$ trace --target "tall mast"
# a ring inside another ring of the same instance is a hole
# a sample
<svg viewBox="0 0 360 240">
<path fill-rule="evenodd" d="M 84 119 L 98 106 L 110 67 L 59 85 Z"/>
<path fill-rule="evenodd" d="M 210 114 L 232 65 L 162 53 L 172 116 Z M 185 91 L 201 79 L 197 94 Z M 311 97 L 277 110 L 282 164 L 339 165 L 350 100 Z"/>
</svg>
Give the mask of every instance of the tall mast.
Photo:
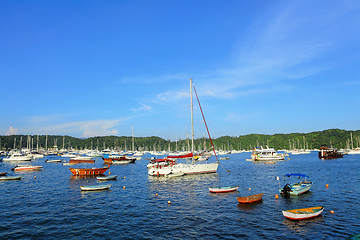
<svg viewBox="0 0 360 240">
<path fill-rule="evenodd" d="M 131 126 L 132 128 L 132 151 L 134 151 L 134 132 L 133 125 Z"/>
<path fill-rule="evenodd" d="M 191 108 L 191 142 L 192 146 L 191 147 L 191 151 L 194 155 L 194 132 L 193 115 L 193 100 L 192 87 L 193 83 L 192 85 L 192 80 L 190 77 L 190 96 L 191 106 L 190 104 Z"/>
</svg>

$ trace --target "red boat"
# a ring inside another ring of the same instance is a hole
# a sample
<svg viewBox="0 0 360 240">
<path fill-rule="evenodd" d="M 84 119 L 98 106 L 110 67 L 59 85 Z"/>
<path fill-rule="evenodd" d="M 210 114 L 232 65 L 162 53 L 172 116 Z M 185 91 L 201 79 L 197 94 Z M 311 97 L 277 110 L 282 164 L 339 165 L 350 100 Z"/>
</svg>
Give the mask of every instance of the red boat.
<svg viewBox="0 0 360 240">
<path fill-rule="evenodd" d="M 88 160 L 74 159 L 70 159 L 69 162 L 69 164 L 73 164 L 84 163 L 95 163 L 95 160 Z"/>
<path fill-rule="evenodd" d="M 109 168 L 109 166 L 105 167 L 99 168 L 69 168 L 73 175 L 78 176 L 92 176 L 101 175 L 105 173 Z"/>
<path fill-rule="evenodd" d="M 105 163 L 110 164 L 114 162 L 115 161 L 117 163 L 121 163 L 119 162 L 123 161 L 127 163 L 129 163 L 130 160 L 130 163 L 134 163 L 136 159 L 137 158 L 132 158 L 125 156 L 117 156 L 105 155 L 101 158 L 103 159 Z"/>
<path fill-rule="evenodd" d="M 193 153 L 192 152 L 184 155 L 175 155 L 167 156 L 167 158 L 192 158 L 193 157 Z"/>
<path fill-rule="evenodd" d="M 259 201 L 263 200 L 262 199 L 263 193 L 259 194 L 253 195 L 242 197 L 237 197 L 238 202 L 241 203 L 251 203 Z"/>
</svg>

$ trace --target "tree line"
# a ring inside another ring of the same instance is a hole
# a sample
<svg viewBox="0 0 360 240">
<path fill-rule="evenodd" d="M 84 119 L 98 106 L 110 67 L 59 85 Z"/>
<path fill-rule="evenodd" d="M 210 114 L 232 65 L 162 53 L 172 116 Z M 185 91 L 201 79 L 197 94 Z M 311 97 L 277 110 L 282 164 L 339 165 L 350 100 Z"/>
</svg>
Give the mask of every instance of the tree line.
<svg viewBox="0 0 360 240">
<path fill-rule="evenodd" d="M 12 135 L 8 136 L 0 136 L 0 149 L 4 150 L 25 148 L 36 149 L 49 149 L 53 148 L 62 149 L 99 149 L 97 150 L 110 149 L 124 150 L 167 151 L 183 151 L 190 150 L 191 140 L 187 139 L 172 141 L 155 136 L 147 137 L 115 136 L 102 136 L 87 138 L 85 139 L 59 135 Z M 352 131 L 337 129 L 329 129 L 327 130 L 305 133 L 275 134 L 271 135 L 259 134 L 250 134 L 236 137 L 230 136 L 224 136 L 214 139 L 213 142 L 216 150 L 250 150 L 256 146 L 268 146 L 277 149 L 287 149 L 306 148 L 310 149 L 319 148 L 323 145 L 334 147 L 339 149 L 355 147 L 359 147 L 360 143 L 360 130 Z M 211 149 L 209 138 L 199 138 L 194 140 L 195 150 Z"/>
</svg>

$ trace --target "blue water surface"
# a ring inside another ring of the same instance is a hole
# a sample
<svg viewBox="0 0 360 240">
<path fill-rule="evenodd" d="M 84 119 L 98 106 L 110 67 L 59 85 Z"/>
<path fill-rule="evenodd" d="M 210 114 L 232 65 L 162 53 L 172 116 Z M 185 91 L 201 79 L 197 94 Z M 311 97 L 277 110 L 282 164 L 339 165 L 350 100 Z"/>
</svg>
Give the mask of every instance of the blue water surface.
<svg viewBox="0 0 360 240">
<path fill-rule="evenodd" d="M 108 191 L 86 192 L 80 191 L 80 185 L 99 183 L 95 178 L 77 178 L 72 176 L 67 165 L 43 162 L 48 158 L 56 159 L 60 157 L 47 157 L 35 160 L 31 164 L 44 166 L 44 171 L 15 173 L 10 170 L 16 164 L 0 162 L 0 172 L 7 171 L 9 175 L 22 175 L 22 181 L 0 181 L 0 239 L 261 239 L 343 239 L 360 232 L 360 208 L 358 204 L 360 200 L 360 155 L 347 155 L 340 159 L 328 160 L 319 160 L 316 151 L 306 155 L 290 155 L 290 160 L 269 164 L 247 161 L 251 153 L 230 154 L 230 160 L 222 160 L 217 173 L 173 178 L 159 177 L 151 177 L 147 175 L 147 160 L 140 160 L 133 164 L 111 166 L 109 171 L 119 176 L 117 181 L 111 181 L 112 187 Z M 278 194 L 279 182 L 274 178 L 291 172 L 302 173 L 309 175 L 314 184 L 310 192 L 296 197 L 275 199 L 274 194 Z M 283 217 L 281 210 L 307 207 L 325 206 L 324 212 L 317 218 L 301 221 L 292 221 Z M 239 205 L 235 197 L 250 195 L 264 192 L 263 202 L 250 205 Z M 237 192 L 222 194 L 213 194 L 209 192 L 208 187 L 240 185 Z M 95 166 L 103 166 L 102 158 L 96 158 Z M 92 166 L 84 164 L 78 167 Z"/>
</svg>

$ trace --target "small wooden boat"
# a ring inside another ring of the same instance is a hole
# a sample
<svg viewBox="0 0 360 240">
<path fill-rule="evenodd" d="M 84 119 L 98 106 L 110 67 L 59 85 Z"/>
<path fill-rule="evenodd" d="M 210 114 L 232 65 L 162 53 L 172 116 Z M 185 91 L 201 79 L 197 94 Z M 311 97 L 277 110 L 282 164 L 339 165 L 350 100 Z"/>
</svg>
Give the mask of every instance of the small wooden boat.
<svg viewBox="0 0 360 240">
<path fill-rule="evenodd" d="M 95 163 L 95 160 L 83 159 L 70 159 L 69 162 L 70 165 L 81 163 Z"/>
<path fill-rule="evenodd" d="M 0 176 L 3 176 L 7 175 L 7 172 L 0 172 Z"/>
<path fill-rule="evenodd" d="M 84 191 L 93 191 L 108 190 L 111 186 L 111 184 L 107 184 L 109 185 L 96 185 L 84 186 L 80 186 L 81 190 Z"/>
<path fill-rule="evenodd" d="M 19 165 L 15 167 L 10 170 L 17 171 L 38 171 L 42 170 L 43 167 L 42 166 L 28 165 Z"/>
<path fill-rule="evenodd" d="M 109 166 L 105 167 L 99 168 L 69 168 L 73 175 L 80 176 L 92 176 L 101 175 L 105 173 L 109 168 Z"/>
<path fill-rule="evenodd" d="M 97 177 L 97 180 L 105 181 L 110 180 L 117 180 L 115 179 L 119 176 L 117 175 L 111 175 L 107 176 L 101 176 Z"/>
<path fill-rule="evenodd" d="M 240 186 L 231 186 L 229 187 L 219 187 L 209 188 L 209 191 L 212 193 L 224 193 L 236 191 L 239 187 Z"/>
<path fill-rule="evenodd" d="M 0 181 L 15 180 L 21 180 L 21 176 L 0 176 Z"/>
<path fill-rule="evenodd" d="M 50 160 L 48 159 L 43 162 L 52 163 L 58 163 L 64 161 L 60 159 L 58 159 Z"/>
<path fill-rule="evenodd" d="M 240 203 L 252 203 L 257 202 L 262 200 L 263 193 L 259 193 L 261 194 L 252 195 L 243 197 L 237 197 L 237 201 Z"/>
<path fill-rule="evenodd" d="M 292 220 L 302 220 L 306 219 L 313 218 L 320 215 L 323 212 L 324 208 L 325 207 L 311 207 L 309 208 L 296 209 L 288 210 L 283 210 L 282 212 L 284 216 L 285 217 Z"/>
</svg>

